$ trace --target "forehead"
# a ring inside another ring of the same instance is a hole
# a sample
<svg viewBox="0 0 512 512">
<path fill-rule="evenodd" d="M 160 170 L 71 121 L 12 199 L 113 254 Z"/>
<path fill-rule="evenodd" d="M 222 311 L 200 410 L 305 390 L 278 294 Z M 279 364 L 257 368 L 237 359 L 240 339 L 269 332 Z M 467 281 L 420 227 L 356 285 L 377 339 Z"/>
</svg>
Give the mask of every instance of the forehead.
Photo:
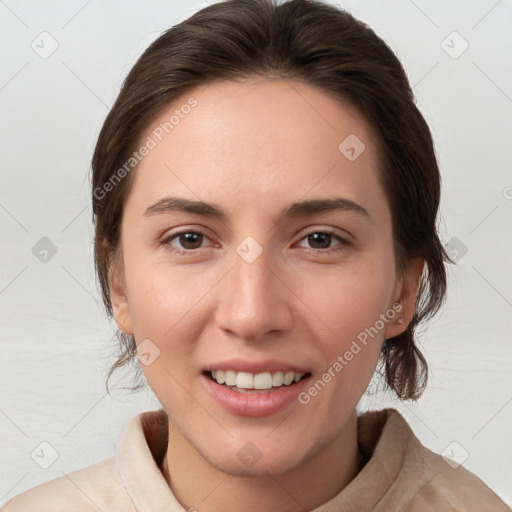
<svg viewBox="0 0 512 512">
<path fill-rule="evenodd" d="M 180 193 L 193 198 L 209 199 L 217 203 L 238 203 L 247 209 L 252 204 L 256 207 L 266 200 L 281 205 L 286 197 L 298 198 L 310 194 L 315 196 L 333 194 L 334 190 L 354 200 L 378 207 L 384 197 L 378 181 L 379 154 L 375 135 L 369 125 L 354 107 L 313 86 L 294 81 L 255 78 L 242 81 L 219 81 L 197 87 L 181 95 L 153 121 L 142 138 L 142 142 L 152 140 L 154 145 L 135 170 L 133 194 L 143 202 L 153 202 L 166 194 Z"/>
</svg>

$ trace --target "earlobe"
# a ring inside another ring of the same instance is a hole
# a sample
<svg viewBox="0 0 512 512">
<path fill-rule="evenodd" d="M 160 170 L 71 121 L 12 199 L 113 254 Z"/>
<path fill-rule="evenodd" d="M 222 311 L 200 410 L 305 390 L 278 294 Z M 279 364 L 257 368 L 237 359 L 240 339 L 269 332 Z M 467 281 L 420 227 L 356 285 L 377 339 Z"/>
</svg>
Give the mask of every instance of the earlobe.
<svg viewBox="0 0 512 512">
<path fill-rule="evenodd" d="M 401 285 L 396 292 L 393 307 L 396 313 L 395 318 L 386 326 L 385 338 L 391 338 L 402 334 L 408 327 L 413 317 L 417 298 L 420 279 L 423 272 L 424 264 L 423 258 L 418 257 L 411 260 L 401 281 Z M 396 306 L 400 303 L 400 307 Z"/>
<path fill-rule="evenodd" d="M 129 303 L 126 291 L 126 287 L 124 279 L 123 272 L 109 272 L 109 281 L 110 295 L 113 313 L 114 318 L 120 330 L 126 334 L 133 334 L 133 329 L 130 312 Z"/>
</svg>

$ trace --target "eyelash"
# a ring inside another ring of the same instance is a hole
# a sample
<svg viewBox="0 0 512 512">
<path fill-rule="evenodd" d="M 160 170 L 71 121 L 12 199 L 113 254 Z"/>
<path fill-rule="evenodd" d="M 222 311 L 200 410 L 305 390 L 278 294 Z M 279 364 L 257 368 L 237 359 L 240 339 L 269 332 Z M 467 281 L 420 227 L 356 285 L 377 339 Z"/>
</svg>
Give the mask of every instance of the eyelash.
<svg viewBox="0 0 512 512">
<path fill-rule="evenodd" d="M 312 235 L 317 234 L 328 235 L 338 240 L 339 244 L 333 248 L 324 249 L 306 248 L 308 252 L 318 254 L 327 254 L 345 249 L 345 246 L 349 246 L 350 242 L 336 234 L 333 230 L 319 230 L 317 231 L 313 231 L 303 236 L 300 240 L 301 241 Z M 208 235 L 200 230 L 183 230 L 185 231 L 178 232 L 166 237 L 160 241 L 160 245 L 169 247 L 172 241 L 182 235 L 189 234 L 196 234 L 208 239 Z M 208 248 L 187 249 L 181 249 L 171 248 L 171 250 L 179 254 L 189 255 L 201 253 L 201 251 Z"/>
</svg>

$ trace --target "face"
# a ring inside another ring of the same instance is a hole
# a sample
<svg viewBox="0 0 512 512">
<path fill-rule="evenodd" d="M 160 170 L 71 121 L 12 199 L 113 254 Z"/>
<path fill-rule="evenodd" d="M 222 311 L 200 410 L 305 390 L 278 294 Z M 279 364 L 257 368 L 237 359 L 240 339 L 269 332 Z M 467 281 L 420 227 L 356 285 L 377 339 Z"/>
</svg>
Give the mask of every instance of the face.
<svg viewBox="0 0 512 512">
<path fill-rule="evenodd" d="M 125 333 L 134 333 L 146 379 L 169 416 L 172 426 L 201 457 L 220 470 L 234 474 L 281 473 L 291 470 L 321 452 L 340 434 L 372 377 L 384 338 L 395 336 L 405 329 L 395 319 L 412 315 L 414 279 L 396 274 L 392 237 L 391 211 L 378 178 L 379 158 L 376 136 L 355 109 L 338 101 L 315 87 L 295 82 L 254 79 L 241 82 L 216 82 L 185 93 L 155 120 L 142 139 L 157 141 L 135 170 L 133 186 L 125 204 L 121 230 L 122 267 L 110 284 L 116 322 Z M 402 312 L 391 308 L 396 299 L 403 302 Z M 261 457 L 257 464 L 243 463 L 248 457 Z"/>
</svg>

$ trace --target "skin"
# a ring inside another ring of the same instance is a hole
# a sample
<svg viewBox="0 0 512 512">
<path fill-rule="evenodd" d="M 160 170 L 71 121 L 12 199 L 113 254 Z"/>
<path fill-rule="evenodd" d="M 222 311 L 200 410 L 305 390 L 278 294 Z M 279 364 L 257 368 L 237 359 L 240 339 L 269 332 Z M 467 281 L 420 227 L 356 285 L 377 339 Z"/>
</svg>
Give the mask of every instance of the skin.
<svg viewBox="0 0 512 512">
<path fill-rule="evenodd" d="M 217 82 L 191 90 L 179 98 L 152 123 L 146 136 L 193 95 L 199 104 L 139 163 L 124 209 L 120 248 L 122 260 L 111 277 L 111 293 L 116 323 L 126 333 L 134 334 L 138 343 L 149 338 L 161 352 L 149 366 L 142 366 L 146 379 L 170 418 L 168 456 L 161 468 L 180 504 L 205 512 L 243 510 L 311 510 L 337 495 L 359 471 L 355 409 L 373 374 L 384 339 L 403 333 L 412 316 L 423 261 L 413 259 L 403 276 L 397 275 L 393 250 L 391 212 L 378 178 L 379 160 L 378 138 L 356 109 L 314 87 L 297 82 L 256 78 L 242 81 Z M 315 382 L 365 329 L 373 325 L 398 300 L 404 308 L 306 406 L 296 401 L 278 413 L 262 418 L 249 418 L 228 412 L 215 402 L 199 382 L 205 365 L 234 357 L 252 360 L 275 358 L 308 368 Z M 342 210 L 280 218 L 280 211 L 295 200 L 345 197 L 366 208 L 370 217 Z M 168 195 L 213 203 L 227 212 L 225 221 L 183 211 L 144 215 L 147 208 Z M 349 134 L 355 134 L 367 147 L 355 161 L 349 161 L 337 148 Z M 262 247 L 262 252 L 252 264 L 241 258 L 235 248 L 249 235 Z M 261 458 L 251 469 L 242 464 L 236 453 L 249 441 L 261 452 Z M 329 235 L 317 243 L 307 236 L 328 230 L 345 239 L 348 245 Z M 173 234 L 199 231 L 207 235 L 188 241 Z M 158 241 L 171 237 L 164 245 Z"/>
</svg>

